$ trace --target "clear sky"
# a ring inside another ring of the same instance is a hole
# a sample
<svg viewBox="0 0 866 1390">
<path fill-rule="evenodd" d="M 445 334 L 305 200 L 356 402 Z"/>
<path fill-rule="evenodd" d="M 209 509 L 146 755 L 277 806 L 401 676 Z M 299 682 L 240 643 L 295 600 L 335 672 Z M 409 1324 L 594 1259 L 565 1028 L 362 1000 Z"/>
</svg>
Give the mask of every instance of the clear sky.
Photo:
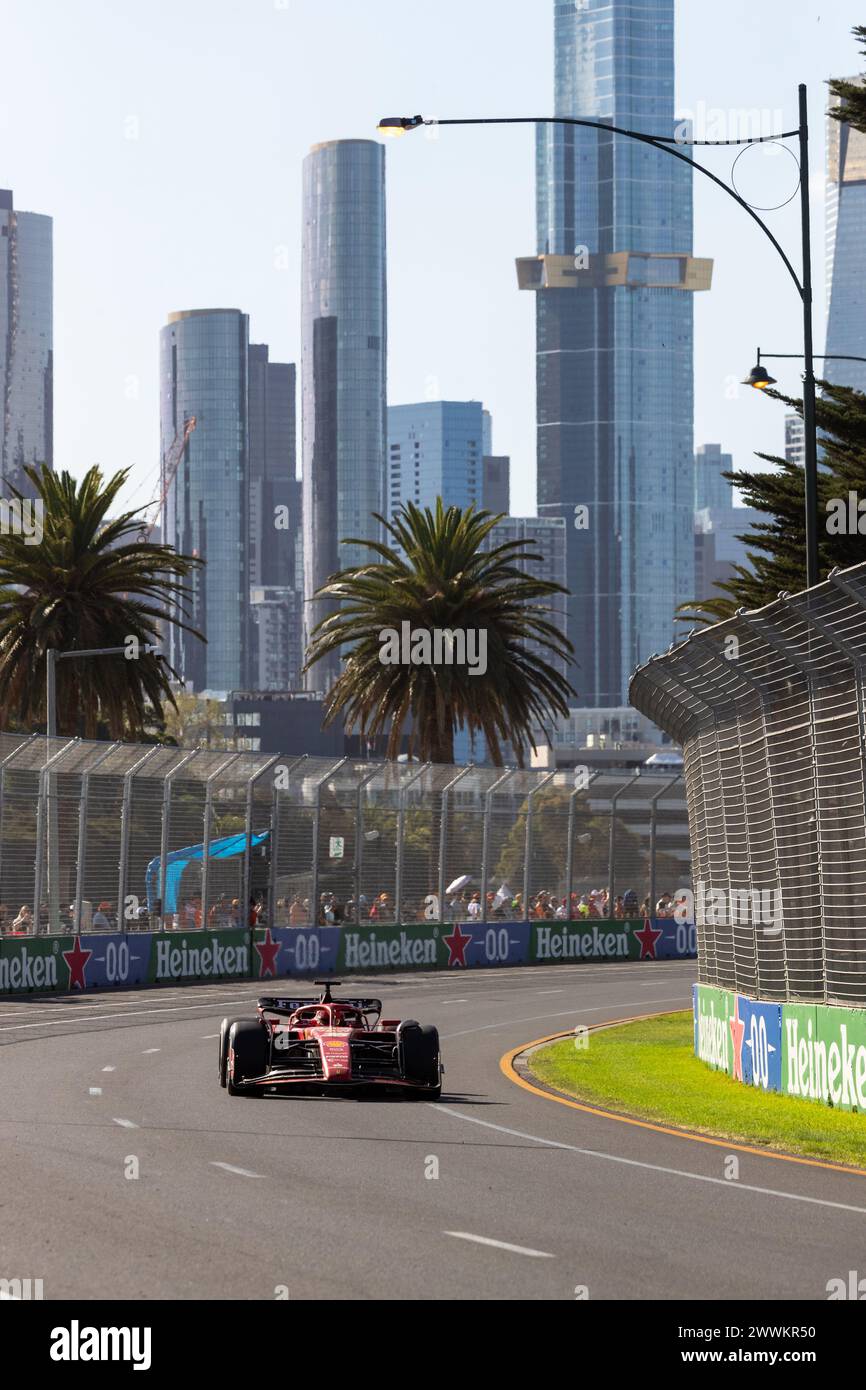
<svg viewBox="0 0 866 1390">
<path fill-rule="evenodd" d="M 552 0 L 407 0 L 401 5 L 352 0 L 0 0 L 0 185 L 13 188 L 17 207 L 55 217 L 55 464 L 80 474 L 91 462 L 134 468 L 128 496 L 138 505 L 156 496 L 158 473 L 158 331 L 171 310 L 231 305 L 250 313 L 252 340 L 269 342 L 275 360 L 298 360 L 302 158 L 317 140 L 374 136 L 379 115 L 422 112 L 434 116 L 552 114 Z M 483 400 L 494 415 L 494 449 L 513 457 L 512 510 L 535 512 L 534 296 L 517 291 L 513 258 L 535 252 L 532 129 L 420 133 L 389 145 L 390 401 L 400 403 L 430 397 Z M 817 326 L 821 348 L 824 315 L 823 122 L 827 78 L 861 70 L 851 27 L 866 20 L 864 0 L 677 0 L 677 110 L 716 125 L 723 110 L 730 125 L 759 110 L 765 129 L 796 126 L 796 83 L 807 81 L 810 96 Z M 801 344 L 799 302 L 780 260 L 742 211 L 700 177 L 696 178 L 695 253 L 716 258 L 715 288 L 696 298 L 696 442 L 719 441 L 747 468 L 754 450 L 782 451 L 783 410 L 755 393 L 732 386 L 751 366 L 755 348 L 796 352 Z M 795 166 L 785 157 L 755 151 L 740 161 L 741 190 L 753 202 L 778 202 L 794 191 Z M 774 230 L 800 265 L 797 203 L 771 217 Z M 717 173 L 730 171 L 731 154 L 708 155 Z M 794 392 L 797 367 L 773 372 Z"/>
</svg>

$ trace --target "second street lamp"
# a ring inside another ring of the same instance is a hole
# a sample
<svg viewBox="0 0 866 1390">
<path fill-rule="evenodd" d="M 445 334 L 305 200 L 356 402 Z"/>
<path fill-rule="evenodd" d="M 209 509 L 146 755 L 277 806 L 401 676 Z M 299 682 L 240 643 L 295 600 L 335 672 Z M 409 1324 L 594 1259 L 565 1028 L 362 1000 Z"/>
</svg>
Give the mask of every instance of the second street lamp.
<svg viewBox="0 0 866 1390">
<path fill-rule="evenodd" d="M 761 390 L 777 384 L 776 379 L 772 378 L 762 365 L 764 358 L 802 360 L 802 354 L 782 353 L 764 353 L 759 348 L 757 352 L 756 364 L 742 384 Z M 813 361 L 837 360 L 866 362 L 866 357 L 844 354 L 827 354 L 823 355 L 814 355 Z"/>
<path fill-rule="evenodd" d="M 548 124 L 590 128 L 647 144 L 688 164 L 724 190 L 757 224 L 775 248 L 795 285 L 802 304 L 804 361 L 803 385 L 805 526 L 806 534 L 806 583 L 809 588 L 819 582 L 818 541 L 817 435 L 812 316 L 812 269 L 809 188 L 808 116 L 806 85 L 801 83 L 798 90 L 799 124 L 797 129 L 767 136 L 717 141 L 690 140 L 650 135 L 589 118 L 549 117 L 520 117 L 453 119 L 443 120 L 414 117 L 384 116 L 377 125 L 381 135 L 402 136 L 422 126 L 473 126 L 477 125 Z M 802 281 L 776 237 L 752 206 L 716 174 L 682 152 L 681 145 L 729 146 L 761 144 L 796 137 L 799 141 L 802 268 Z M 769 385 L 770 381 L 749 381 L 757 387 Z"/>
</svg>

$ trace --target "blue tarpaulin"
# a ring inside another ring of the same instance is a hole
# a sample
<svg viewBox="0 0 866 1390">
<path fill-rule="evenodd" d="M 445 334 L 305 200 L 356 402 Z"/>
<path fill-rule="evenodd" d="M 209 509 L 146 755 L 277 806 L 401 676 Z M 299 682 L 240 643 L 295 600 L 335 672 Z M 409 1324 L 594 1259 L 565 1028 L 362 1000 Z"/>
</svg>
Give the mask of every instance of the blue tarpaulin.
<svg viewBox="0 0 866 1390">
<path fill-rule="evenodd" d="M 204 859 L 204 843 L 173 851 L 166 855 L 165 891 L 162 911 L 163 915 L 178 912 L 178 891 L 182 876 L 188 863 Z M 242 832 L 212 841 L 208 848 L 208 859 L 228 859 L 244 853 L 247 839 L 246 834 Z M 149 912 L 155 912 L 159 893 L 160 856 L 156 856 L 146 867 L 146 888 Z M 266 840 L 271 832 L 266 831 L 250 836 L 250 847 L 254 848 Z"/>
</svg>

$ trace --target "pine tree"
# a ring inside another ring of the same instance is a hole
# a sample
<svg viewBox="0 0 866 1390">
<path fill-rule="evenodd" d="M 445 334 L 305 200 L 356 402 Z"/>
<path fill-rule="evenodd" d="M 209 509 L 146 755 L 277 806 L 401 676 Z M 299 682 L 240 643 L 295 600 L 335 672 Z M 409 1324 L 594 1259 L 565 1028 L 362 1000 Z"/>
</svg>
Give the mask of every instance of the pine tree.
<svg viewBox="0 0 866 1390">
<path fill-rule="evenodd" d="M 829 83 L 831 93 L 840 100 L 840 105 L 832 108 L 829 113 L 833 119 L 849 124 L 858 131 L 866 132 L 866 85 L 837 78 Z M 852 31 L 853 36 L 861 45 L 861 56 L 866 57 L 866 26 L 856 26 Z"/>
<path fill-rule="evenodd" d="M 717 586 L 715 596 L 681 606 L 679 619 L 692 625 L 718 621 L 732 616 L 739 608 L 756 609 L 776 600 L 780 592 L 798 592 L 806 587 L 804 474 L 801 467 L 770 454 L 756 455 L 775 471 L 725 473 L 724 477 L 740 490 L 747 505 L 764 513 L 767 519 L 739 537 L 747 546 L 749 567 L 736 565 L 731 579 Z M 851 388 L 821 382 L 816 408 L 821 456 L 818 483 L 819 576 L 823 580 L 834 567 L 846 568 L 866 560 L 866 395 Z M 802 415 L 802 402 L 768 389 L 765 393 Z"/>
</svg>

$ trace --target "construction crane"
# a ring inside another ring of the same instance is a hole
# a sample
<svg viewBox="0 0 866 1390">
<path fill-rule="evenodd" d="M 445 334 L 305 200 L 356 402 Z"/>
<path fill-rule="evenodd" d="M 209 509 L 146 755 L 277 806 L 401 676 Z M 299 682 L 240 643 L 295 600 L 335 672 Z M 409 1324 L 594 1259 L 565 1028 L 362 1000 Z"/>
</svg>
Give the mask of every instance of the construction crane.
<svg viewBox="0 0 866 1390">
<path fill-rule="evenodd" d="M 182 434 L 177 434 L 170 449 L 164 459 L 162 489 L 153 518 L 144 528 L 143 537 L 147 542 L 163 513 L 167 497 L 171 486 L 174 481 L 190 436 L 197 426 L 197 418 L 193 415 L 185 420 Z"/>
</svg>

